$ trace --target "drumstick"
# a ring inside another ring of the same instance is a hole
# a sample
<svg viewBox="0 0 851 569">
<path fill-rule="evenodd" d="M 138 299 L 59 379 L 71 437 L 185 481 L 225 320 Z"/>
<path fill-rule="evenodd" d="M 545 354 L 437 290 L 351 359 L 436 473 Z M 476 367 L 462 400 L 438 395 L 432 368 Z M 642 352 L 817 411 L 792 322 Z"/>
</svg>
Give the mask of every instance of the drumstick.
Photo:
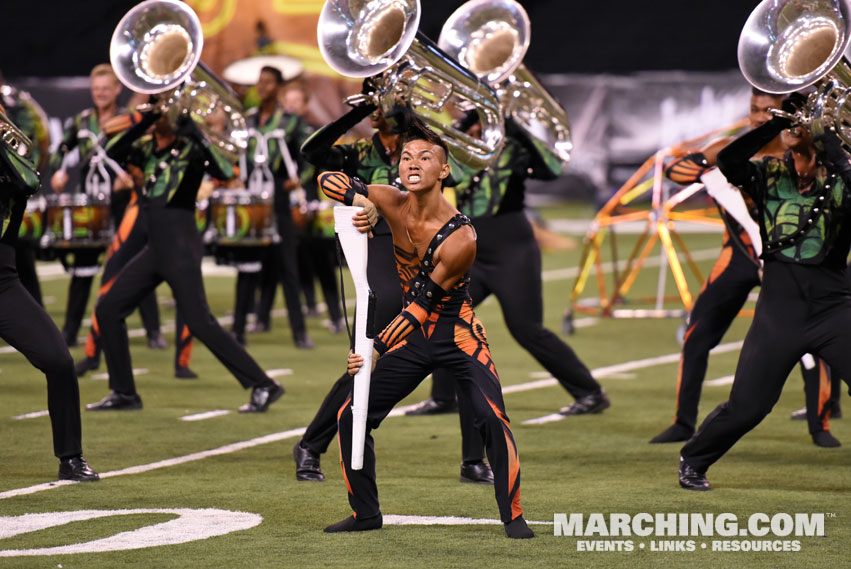
<svg viewBox="0 0 851 569">
<path fill-rule="evenodd" d="M 368 404 L 373 352 L 373 340 L 367 337 L 370 290 L 367 278 L 368 238 L 367 234 L 358 232 L 351 219 L 362 208 L 353 206 L 336 206 L 334 210 L 335 230 L 338 235 L 354 283 L 356 294 L 355 340 L 354 353 L 363 356 L 363 365 L 354 377 L 352 406 L 353 423 L 351 469 L 362 470 L 368 408 Z"/>
</svg>

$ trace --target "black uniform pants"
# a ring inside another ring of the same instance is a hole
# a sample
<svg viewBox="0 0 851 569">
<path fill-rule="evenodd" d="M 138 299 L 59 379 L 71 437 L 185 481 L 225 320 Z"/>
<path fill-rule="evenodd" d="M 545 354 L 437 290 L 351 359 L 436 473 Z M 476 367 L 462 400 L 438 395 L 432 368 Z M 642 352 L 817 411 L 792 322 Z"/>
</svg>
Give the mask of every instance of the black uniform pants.
<svg viewBox="0 0 851 569">
<path fill-rule="evenodd" d="M 282 285 L 285 303 L 294 340 L 301 338 L 306 332 L 305 318 L 302 312 L 296 250 L 297 244 L 297 237 L 294 224 L 289 209 L 276 208 L 275 213 L 278 232 L 281 240 L 278 244 L 272 245 L 272 259 L 277 272 L 278 281 L 264 291 L 258 311 L 258 319 L 267 325 L 271 323 L 270 314 L 274 304 L 275 290 L 278 282 Z"/>
<path fill-rule="evenodd" d="M 461 399 L 471 403 L 477 433 L 486 441 L 488 459 L 494 474 L 494 488 L 501 519 L 505 524 L 522 515 L 520 500 L 520 473 L 519 456 L 505 409 L 499 380 L 487 347 L 479 337 L 484 335 L 479 323 L 480 333 L 460 332 L 456 326 L 462 318 L 441 316 L 437 319 L 427 341 L 422 329 L 413 332 L 400 347 L 396 347 L 379 359 L 371 377 L 366 438 L 362 470 L 351 470 L 352 417 L 351 400 L 347 400 L 339 415 L 339 440 L 342 466 L 347 485 L 350 505 L 359 519 L 374 517 L 380 513 L 376 480 L 374 444 L 371 432 L 376 428 L 398 402 L 411 393 L 430 372 L 440 366 L 451 372 L 458 386 Z"/>
<path fill-rule="evenodd" d="M 821 358 L 842 378 L 851 378 L 851 291 L 844 271 L 767 260 L 764 267 L 764 279 L 753 322 L 744 341 L 729 399 L 709 414 L 695 435 L 682 449 L 681 454 L 687 464 L 701 472 L 709 468 L 745 434 L 759 424 L 779 399 L 785 380 L 797 361 L 807 352 Z"/>
<path fill-rule="evenodd" d="M 192 211 L 166 207 L 152 208 L 148 212 L 150 230 L 148 244 L 121 271 L 110 289 L 98 302 L 96 313 L 101 329 L 102 342 L 110 377 L 110 388 L 120 393 L 131 394 L 136 392 L 132 370 L 125 318 L 143 298 L 164 281 L 170 286 L 177 304 L 178 313 L 189 328 L 246 388 L 268 384 L 270 380 L 265 373 L 231 335 L 222 328 L 211 313 L 207 303 L 201 271 L 203 248 Z"/>
<path fill-rule="evenodd" d="M 16 267 L 21 283 L 27 291 L 31 294 L 38 304 L 43 306 L 43 302 L 41 290 L 36 270 L 35 261 L 35 250 L 37 246 L 35 243 L 19 240 L 15 245 L 15 251 Z"/>
<path fill-rule="evenodd" d="M 675 422 L 692 429 L 696 428 L 699 402 L 708 364 L 709 352 L 718 345 L 747 300 L 749 294 L 760 282 L 757 266 L 748 254 L 742 251 L 727 236 L 719 257 L 696 300 L 689 318 L 678 370 L 677 389 L 677 407 Z"/>
<path fill-rule="evenodd" d="M 143 249 L 148 239 L 147 218 L 135 200 L 124 209 L 125 215 L 114 236 L 107 253 L 98 294 L 98 300 L 109 291 L 122 268 Z M 160 324 L 159 311 L 155 292 L 151 292 L 140 303 L 138 307 L 148 339 L 160 334 Z M 91 328 L 85 344 L 84 352 L 88 358 L 99 359 L 101 351 L 100 330 L 96 315 L 93 311 Z"/>
<path fill-rule="evenodd" d="M 31 364 L 45 374 L 47 382 L 47 401 L 53 435 L 54 454 L 61 459 L 81 455 L 81 422 L 79 389 L 73 361 L 60 332 L 51 318 L 22 285 L 16 272 L 14 247 L 0 243 L 0 338 L 23 354 Z"/>
<path fill-rule="evenodd" d="M 63 265 L 71 274 L 71 279 L 69 285 L 65 319 L 62 331 L 63 335 L 72 343 L 76 341 L 91 291 L 93 280 L 99 269 L 99 258 L 103 248 L 70 250 L 62 259 Z"/>
</svg>

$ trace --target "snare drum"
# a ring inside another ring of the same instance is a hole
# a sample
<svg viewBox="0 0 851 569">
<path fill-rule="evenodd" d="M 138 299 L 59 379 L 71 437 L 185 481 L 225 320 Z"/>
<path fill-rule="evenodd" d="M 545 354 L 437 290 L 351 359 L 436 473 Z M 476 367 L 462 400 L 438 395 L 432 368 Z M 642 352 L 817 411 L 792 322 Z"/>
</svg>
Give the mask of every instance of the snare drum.
<svg viewBox="0 0 851 569">
<path fill-rule="evenodd" d="M 112 236 L 110 211 L 108 199 L 97 199 L 85 194 L 59 194 L 46 197 L 45 231 L 42 240 L 42 247 L 65 248 L 90 248 L 107 247 L 111 241 Z"/>
<path fill-rule="evenodd" d="M 20 225 L 18 237 L 21 241 L 37 245 L 44 233 L 44 219 L 45 201 L 44 197 L 40 196 L 29 199 Z"/>
<path fill-rule="evenodd" d="M 265 246 L 277 240 L 277 233 L 274 222 L 273 198 L 269 192 L 253 192 L 243 189 L 218 189 L 210 195 L 211 228 L 214 232 L 216 245 L 225 246 Z"/>
</svg>

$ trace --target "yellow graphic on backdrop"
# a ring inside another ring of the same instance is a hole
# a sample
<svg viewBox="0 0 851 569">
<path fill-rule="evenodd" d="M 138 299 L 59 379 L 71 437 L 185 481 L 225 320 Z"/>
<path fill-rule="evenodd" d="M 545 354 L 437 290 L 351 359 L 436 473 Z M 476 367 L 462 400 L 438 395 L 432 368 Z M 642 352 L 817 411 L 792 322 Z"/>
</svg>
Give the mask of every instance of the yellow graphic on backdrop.
<svg viewBox="0 0 851 569">
<path fill-rule="evenodd" d="M 272 8 L 278 13 L 292 15 L 308 15 L 321 13 L 322 8 L 324 4 L 324 0 L 272 0 Z"/>
<path fill-rule="evenodd" d="M 212 11 L 218 6 L 219 11 L 212 20 L 202 23 L 202 29 L 205 37 L 208 38 L 216 35 L 229 25 L 233 18 L 235 13 L 238 0 L 189 0 L 187 3 L 197 12 L 207 15 L 207 13 Z"/>
</svg>

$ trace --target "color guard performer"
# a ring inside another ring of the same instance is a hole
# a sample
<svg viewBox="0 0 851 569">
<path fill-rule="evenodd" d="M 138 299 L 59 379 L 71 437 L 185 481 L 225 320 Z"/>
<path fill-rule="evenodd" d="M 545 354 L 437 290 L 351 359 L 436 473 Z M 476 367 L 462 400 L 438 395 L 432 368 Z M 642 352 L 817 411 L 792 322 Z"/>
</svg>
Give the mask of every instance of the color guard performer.
<svg viewBox="0 0 851 569">
<path fill-rule="evenodd" d="M 134 383 L 125 319 L 144 297 L 165 280 L 172 289 L 179 312 L 191 331 L 231 372 L 245 388 L 252 387 L 250 402 L 239 408 L 240 412 L 263 412 L 285 392 L 282 386 L 268 376 L 236 341 L 218 323 L 210 312 L 206 299 L 201 271 L 202 244 L 195 217 L 196 195 L 205 172 L 223 181 L 233 177 L 233 167 L 214 145 L 210 145 L 189 115 L 182 115 L 175 130 L 168 114 L 162 116 L 150 110 L 140 122 L 112 140 L 106 151 L 115 160 L 129 153 L 128 163 L 136 166 L 144 173 L 143 206 L 147 210 L 149 233 L 147 245 L 120 272 L 109 290 L 98 302 L 95 313 L 101 329 L 102 344 L 108 367 L 111 393 L 101 401 L 87 406 L 90 410 L 138 409 L 143 406 Z M 140 138 L 155 120 L 154 135 Z"/>
<path fill-rule="evenodd" d="M 353 515 L 324 529 L 328 533 L 372 530 L 382 527 L 375 476 L 375 459 L 371 431 L 377 428 L 396 403 L 406 397 L 432 370 L 441 367 L 451 370 L 465 399 L 471 402 L 479 429 L 486 438 L 488 458 L 493 468 L 496 499 L 508 538 L 534 538 L 521 514 L 519 457 L 504 406 L 499 379 L 487 345 L 484 328 L 474 314 L 469 294 L 470 272 L 476 253 L 475 233 L 468 220 L 443 198 L 442 186 L 450 171 L 447 146 L 421 123 L 410 129 L 402 149 L 399 173 L 406 192 L 390 185 L 367 185 L 340 172 L 326 172 L 320 176 L 320 187 L 327 195 L 346 204 L 366 206 L 352 221 L 362 231 L 370 230 L 377 207 L 391 228 L 398 272 L 405 295 L 405 309 L 376 337 L 363 470 L 351 470 L 352 411 L 350 398 L 340 410 L 338 422 L 341 459 Z M 362 355 L 350 353 L 348 372 L 354 376 L 364 362 Z"/>
</svg>

